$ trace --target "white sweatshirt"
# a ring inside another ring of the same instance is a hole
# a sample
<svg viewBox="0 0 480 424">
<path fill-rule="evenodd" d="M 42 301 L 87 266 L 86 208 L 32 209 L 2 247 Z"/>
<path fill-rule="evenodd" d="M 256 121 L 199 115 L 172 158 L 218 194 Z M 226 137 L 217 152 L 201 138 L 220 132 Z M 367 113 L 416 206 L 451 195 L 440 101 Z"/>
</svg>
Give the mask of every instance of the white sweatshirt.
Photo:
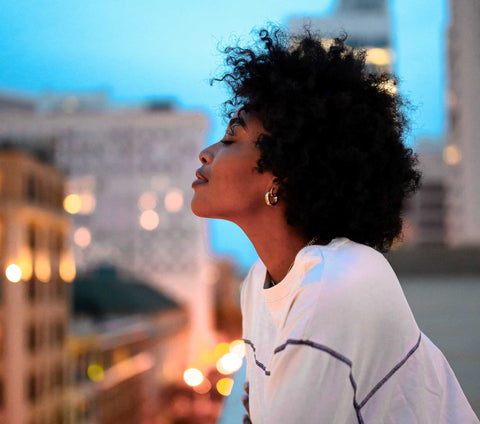
<svg viewBox="0 0 480 424">
<path fill-rule="evenodd" d="M 303 423 L 342 424 L 468 424 L 479 423 L 445 358 L 439 350 L 418 328 L 395 274 L 383 255 L 371 248 L 344 238 L 336 238 L 329 245 L 304 247 L 297 255 L 294 265 L 285 278 L 274 287 L 264 289 L 266 269 L 260 260 L 251 269 L 242 287 L 243 332 L 247 348 L 247 379 L 250 385 L 250 416 L 253 424 L 298 424 Z"/>
</svg>

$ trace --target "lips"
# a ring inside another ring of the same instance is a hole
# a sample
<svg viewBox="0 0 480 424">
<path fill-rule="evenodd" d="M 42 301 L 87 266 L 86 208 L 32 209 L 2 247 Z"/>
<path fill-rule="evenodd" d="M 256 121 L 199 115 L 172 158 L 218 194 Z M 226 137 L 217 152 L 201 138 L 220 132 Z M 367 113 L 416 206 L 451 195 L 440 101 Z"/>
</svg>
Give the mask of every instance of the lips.
<svg viewBox="0 0 480 424">
<path fill-rule="evenodd" d="M 201 170 L 197 170 L 196 172 L 196 176 L 198 180 L 200 180 L 204 182 L 208 182 L 208 179 L 199 171 Z"/>
<path fill-rule="evenodd" d="M 203 173 L 199 172 L 201 171 L 199 170 L 196 171 L 196 175 L 197 179 L 192 183 L 192 188 L 194 188 L 196 186 L 208 183 L 208 180 Z"/>
</svg>

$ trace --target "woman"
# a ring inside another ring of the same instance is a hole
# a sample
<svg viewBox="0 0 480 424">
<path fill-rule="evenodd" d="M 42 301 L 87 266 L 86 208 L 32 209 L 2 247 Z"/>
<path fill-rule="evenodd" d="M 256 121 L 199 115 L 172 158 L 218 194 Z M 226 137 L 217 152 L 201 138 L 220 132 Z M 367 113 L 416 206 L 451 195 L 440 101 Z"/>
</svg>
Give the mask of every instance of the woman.
<svg viewBox="0 0 480 424">
<path fill-rule="evenodd" d="M 201 167 L 193 184 L 192 210 L 197 216 L 230 220 L 240 226 L 253 244 L 260 258 L 250 271 L 242 287 L 243 332 L 247 348 L 247 379 L 249 383 L 249 410 L 252 423 L 422 423 L 479 423 L 444 357 L 417 326 L 393 270 L 380 252 L 386 252 L 401 232 L 401 211 L 406 197 L 418 188 L 420 177 L 413 152 L 402 144 L 405 126 L 401 97 L 390 90 L 391 80 L 388 75 L 373 75 L 366 72 L 364 52 L 351 50 L 338 38 L 329 45 L 307 32 L 300 37 L 289 37 L 279 30 L 260 30 L 258 46 L 247 49 L 236 47 L 226 49 L 228 71 L 219 79 L 229 86 L 233 96 L 225 104 L 230 121 L 223 139 L 200 152 Z"/>
</svg>

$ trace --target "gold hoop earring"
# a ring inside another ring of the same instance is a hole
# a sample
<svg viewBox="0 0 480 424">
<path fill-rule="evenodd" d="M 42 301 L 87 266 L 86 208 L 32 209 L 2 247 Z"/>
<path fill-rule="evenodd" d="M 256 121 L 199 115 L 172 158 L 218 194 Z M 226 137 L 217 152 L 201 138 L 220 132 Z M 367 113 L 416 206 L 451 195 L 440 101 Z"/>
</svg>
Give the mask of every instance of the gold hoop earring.
<svg viewBox="0 0 480 424">
<path fill-rule="evenodd" d="M 273 193 L 273 187 L 266 192 L 265 197 L 265 203 L 269 206 L 275 206 L 278 202 L 278 196 Z"/>
</svg>

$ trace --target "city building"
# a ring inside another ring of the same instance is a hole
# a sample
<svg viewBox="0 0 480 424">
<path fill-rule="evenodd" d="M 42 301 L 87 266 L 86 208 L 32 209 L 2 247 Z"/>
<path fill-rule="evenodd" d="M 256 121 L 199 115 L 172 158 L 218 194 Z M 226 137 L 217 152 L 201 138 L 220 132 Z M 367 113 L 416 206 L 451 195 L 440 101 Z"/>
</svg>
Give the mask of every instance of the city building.
<svg viewBox="0 0 480 424">
<path fill-rule="evenodd" d="M 294 18 L 290 20 L 290 27 L 294 32 L 299 30 L 305 25 L 309 25 L 313 31 L 318 31 L 324 37 L 330 38 L 340 35 L 344 32 L 348 35 L 346 43 L 357 48 L 364 48 L 366 52 L 366 62 L 372 71 L 384 71 L 389 72 L 393 70 L 394 55 L 391 46 L 391 22 L 389 8 L 389 2 L 385 0 L 338 0 L 333 15 L 322 17 Z M 439 140 L 432 140 L 424 138 L 416 143 L 415 150 L 419 157 L 419 165 L 423 175 L 421 188 L 413 197 L 407 201 L 404 213 L 403 237 L 396 241 L 393 247 L 421 245 L 440 245 L 446 242 L 446 205 L 447 201 L 446 168 L 443 158 L 443 142 Z M 392 91 L 396 89 L 392 82 Z"/>
<path fill-rule="evenodd" d="M 35 112 L 35 103 L 32 99 L 22 96 L 17 93 L 0 92 L 0 112 L 8 111 L 19 112 Z"/>
<path fill-rule="evenodd" d="M 109 100 L 108 93 L 103 90 L 99 90 L 95 91 L 78 92 L 58 91 L 46 91 L 37 96 L 35 100 L 35 110 L 40 113 L 63 113 L 67 114 L 83 112 L 88 113 L 92 113 L 105 112 L 109 107 Z"/>
<path fill-rule="evenodd" d="M 70 220 L 62 208 L 64 182 L 62 174 L 52 165 L 20 150 L 5 147 L 0 150 L 0 286 L 1 290 L 0 315 L 0 422 L 11 424 L 29 424 L 66 423 L 68 411 L 65 407 L 65 387 L 69 384 L 68 361 L 65 344 L 70 312 L 69 284 L 75 276 L 73 257 L 69 250 Z"/>
<path fill-rule="evenodd" d="M 452 246 L 480 245 L 480 190 L 478 184 L 480 180 L 480 121 L 477 114 L 480 109 L 480 83 L 478 77 L 478 71 L 480 67 L 480 50 L 477 43 L 480 38 L 480 3 L 476 0 L 450 0 L 450 25 L 448 39 L 448 110 L 449 121 L 447 144 L 444 151 L 444 158 L 449 166 L 448 178 L 447 215 L 447 241 Z"/>
<path fill-rule="evenodd" d="M 289 24 L 291 32 L 299 32 L 304 26 L 308 26 L 312 31 L 319 32 L 322 37 L 333 38 L 346 33 L 348 37 L 346 43 L 352 47 L 367 49 L 366 63 L 372 70 L 391 71 L 393 67 L 393 52 L 391 48 L 391 25 L 388 1 L 384 0 L 338 0 L 333 15 L 318 17 L 295 17 L 290 20 Z"/>
<path fill-rule="evenodd" d="M 170 103 L 155 103 L 151 108 L 133 109 L 101 110 L 106 101 L 99 95 L 75 102 L 73 93 L 63 100 L 51 95 L 51 108 L 35 114 L 10 111 L 0 112 L 0 139 L 33 148 L 39 145 L 48 150 L 57 166 L 68 176 L 63 207 L 70 213 L 73 224 L 72 240 L 77 268 L 81 272 L 106 262 L 124 269 L 155 286 L 188 308 L 191 328 L 190 350 L 193 362 L 204 348 L 215 344 L 213 316 L 213 289 L 204 231 L 201 221 L 191 213 L 189 205 L 192 194 L 191 183 L 199 166 L 198 157 L 207 129 L 207 121 L 203 113 L 176 111 Z"/>
<path fill-rule="evenodd" d="M 67 343 L 73 379 L 73 383 L 69 388 L 70 412 L 70 422 L 77 424 L 141 424 L 146 423 L 169 424 L 165 412 L 169 406 L 163 400 L 171 386 L 183 383 L 183 372 L 188 366 L 188 314 L 179 305 L 150 286 L 115 268 L 104 265 L 77 278 L 74 282 L 74 317 Z"/>
<path fill-rule="evenodd" d="M 423 137 L 417 142 L 415 148 L 419 161 L 419 169 L 423 175 L 420 189 L 405 203 L 403 234 L 399 245 L 411 246 L 416 245 L 442 245 L 446 243 L 446 175 L 447 167 L 443 158 L 443 141 L 436 139 L 432 139 Z"/>
</svg>

